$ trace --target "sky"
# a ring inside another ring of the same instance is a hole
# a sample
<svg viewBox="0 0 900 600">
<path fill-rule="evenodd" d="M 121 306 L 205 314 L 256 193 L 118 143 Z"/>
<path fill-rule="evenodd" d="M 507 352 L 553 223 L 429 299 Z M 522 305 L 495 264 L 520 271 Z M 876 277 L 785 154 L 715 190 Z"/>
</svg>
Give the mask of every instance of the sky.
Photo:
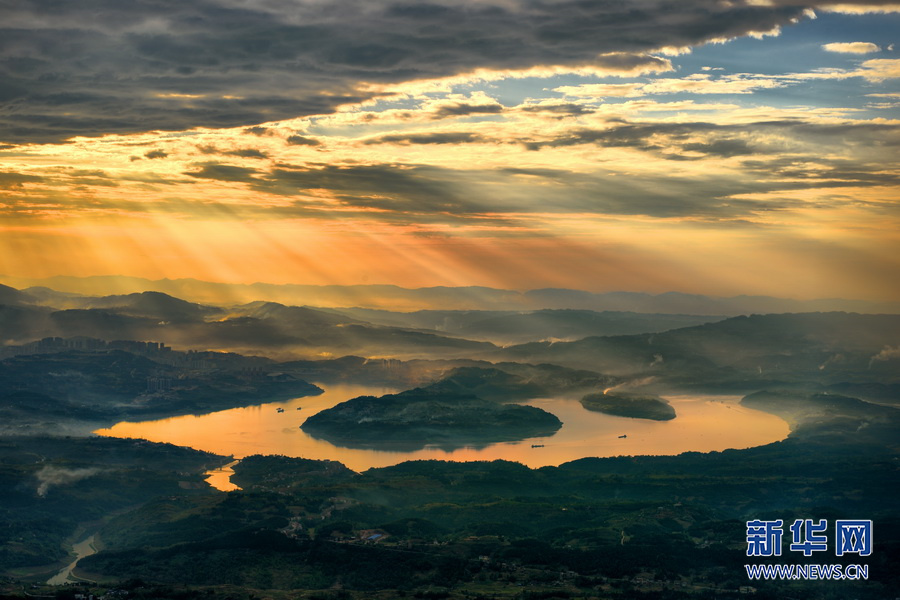
<svg viewBox="0 0 900 600">
<path fill-rule="evenodd" d="M 0 0 L 0 274 L 14 277 L 121 275 L 244 283 L 393 284 L 408 287 L 477 285 L 520 290 L 555 287 L 600 291 L 685 292 L 721 296 L 756 294 L 784 297 L 900 300 L 900 225 L 897 158 L 900 141 L 900 4 L 874 1 L 832 4 L 809 0 L 224 0 L 78 0 Z"/>
</svg>

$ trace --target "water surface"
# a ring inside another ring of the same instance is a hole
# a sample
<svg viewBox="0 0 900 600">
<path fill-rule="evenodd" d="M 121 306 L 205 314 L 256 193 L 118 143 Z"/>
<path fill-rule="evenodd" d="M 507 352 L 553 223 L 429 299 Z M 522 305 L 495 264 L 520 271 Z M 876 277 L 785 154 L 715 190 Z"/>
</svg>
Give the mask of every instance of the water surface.
<svg viewBox="0 0 900 600">
<path fill-rule="evenodd" d="M 708 452 L 757 446 L 784 439 L 789 432 L 788 423 L 770 414 L 740 406 L 738 396 L 687 395 L 666 397 L 678 413 L 674 420 L 663 422 L 606 415 L 585 410 L 575 398 L 552 398 L 532 400 L 524 403 L 541 408 L 558 416 L 564 426 L 553 436 L 449 450 L 433 447 L 412 451 L 343 448 L 310 436 L 298 428 L 306 418 L 339 402 L 362 395 L 378 396 L 396 391 L 382 387 L 319 384 L 326 391 L 321 395 L 222 411 L 204 415 L 189 415 L 138 423 L 122 422 L 110 428 L 96 431 L 101 435 L 139 438 L 185 446 L 239 458 L 254 454 L 277 454 L 295 457 L 336 460 L 357 471 L 393 465 L 407 460 L 430 459 L 461 461 L 505 459 L 522 463 L 532 468 L 553 465 L 589 456 L 603 457 L 625 455 L 673 455 L 688 451 Z M 220 480 L 228 486 L 229 467 L 224 471 L 211 473 L 213 486 Z"/>
<path fill-rule="evenodd" d="M 230 478 L 234 473 L 233 467 L 241 461 L 235 460 L 225 465 L 224 466 L 205 472 L 207 476 L 205 481 L 213 487 L 222 491 L 229 491 L 240 490 L 241 488 L 232 482 Z"/>
<path fill-rule="evenodd" d="M 80 542 L 74 544 L 73 549 L 76 555 L 75 560 L 69 564 L 46 582 L 49 585 L 63 585 L 68 582 L 77 580 L 73 579 L 71 575 L 79 560 L 85 556 L 89 556 L 96 553 L 96 549 L 94 546 L 94 535 L 91 535 Z"/>
</svg>

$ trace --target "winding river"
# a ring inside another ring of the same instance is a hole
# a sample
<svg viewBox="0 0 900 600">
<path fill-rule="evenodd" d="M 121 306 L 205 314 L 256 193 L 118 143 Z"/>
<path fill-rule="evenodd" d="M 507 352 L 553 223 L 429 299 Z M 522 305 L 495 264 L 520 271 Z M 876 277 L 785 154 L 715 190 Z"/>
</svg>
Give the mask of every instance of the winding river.
<svg viewBox="0 0 900 600">
<path fill-rule="evenodd" d="M 452 449 L 429 447 L 414 451 L 345 448 L 311 437 L 298 427 L 306 418 L 337 403 L 362 395 L 378 396 L 396 391 L 380 387 L 343 384 L 333 385 L 318 384 L 326 390 L 320 395 L 221 411 L 203 415 L 189 415 L 143 422 L 121 422 L 108 429 L 97 430 L 97 434 L 116 437 L 130 437 L 171 443 L 239 458 L 254 454 L 277 454 L 295 457 L 337 460 L 356 471 L 393 465 L 408 460 L 432 459 L 462 461 L 505 459 L 522 463 L 532 468 L 554 465 L 589 456 L 603 457 L 625 455 L 673 455 L 688 451 L 708 452 L 757 446 L 784 439 L 789 431 L 787 423 L 778 417 L 741 406 L 737 396 L 691 395 L 665 397 L 677 411 L 677 419 L 662 422 L 611 416 L 585 410 L 574 397 L 536 399 L 525 403 L 558 415 L 564 426 L 553 436 L 483 446 Z M 210 473 L 210 483 L 222 490 L 235 489 L 228 479 L 233 463 Z"/>
<path fill-rule="evenodd" d="M 73 580 L 71 576 L 72 572 L 81 558 L 97 553 L 94 544 L 94 534 L 90 536 L 73 545 L 73 550 L 76 555 L 76 559 L 69 564 L 46 582 L 49 585 L 62 585 Z"/>
</svg>

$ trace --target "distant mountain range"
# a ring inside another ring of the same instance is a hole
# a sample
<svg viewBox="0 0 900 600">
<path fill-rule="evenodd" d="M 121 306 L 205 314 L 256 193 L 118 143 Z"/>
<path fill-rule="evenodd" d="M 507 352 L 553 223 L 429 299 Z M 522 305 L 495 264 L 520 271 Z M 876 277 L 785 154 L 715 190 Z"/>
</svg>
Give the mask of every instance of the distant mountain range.
<svg viewBox="0 0 900 600">
<path fill-rule="evenodd" d="M 482 355 L 497 350 L 497 346 L 543 340 L 577 340 L 588 336 L 650 333 L 721 320 L 717 317 L 558 309 L 527 311 L 421 311 L 407 313 L 358 308 L 339 309 L 292 306 L 260 300 L 230 307 L 196 304 L 156 291 L 104 296 L 86 296 L 39 287 L 18 290 L 0 284 L 0 344 L 20 344 L 46 337 L 89 337 L 107 340 L 155 340 L 182 348 L 245 351 L 288 357 L 356 354 L 365 356 L 446 358 Z"/>
<path fill-rule="evenodd" d="M 655 333 L 624 336 L 588 337 L 572 342 L 535 342 L 509 347 L 498 352 L 498 359 L 517 362 L 555 364 L 577 369 L 586 369 L 610 375 L 682 389 L 700 388 L 719 391 L 757 389 L 797 385 L 812 389 L 838 385 L 853 391 L 862 383 L 892 386 L 899 383 L 897 366 L 900 361 L 900 315 L 866 315 L 838 312 L 825 313 L 777 314 L 734 317 L 719 322 Z"/>
<path fill-rule="evenodd" d="M 155 291 L 99 297 L 59 294 L 47 288 L 19 290 L 0 285 L 0 345 L 21 344 L 48 337 L 86 337 L 107 340 L 140 340 L 162 342 L 182 349 L 238 351 L 295 357 L 326 357 L 330 355 L 397 356 L 412 357 L 425 356 L 456 357 L 496 350 L 493 344 L 414 328 L 382 326 L 333 312 L 268 302 L 258 302 L 227 308 L 196 304 Z"/>
<path fill-rule="evenodd" d="M 727 317 L 714 316 L 625 312 L 621 311 L 598 311 L 574 309 L 542 309 L 531 311 L 426 310 L 407 313 L 357 308 L 343 309 L 322 309 L 361 319 L 368 322 L 386 326 L 421 328 L 483 341 L 506 345 L 538 340 L 570 341 L 590 336 L 624 335 L 657 332 L 722 320 Z"/>
<path fill-rule="evenodd" d="M 430 310 L 530 311 L 544 309 L 564 309 L 706 316 L 729 316 L 794 312 L 819 312 L 840 311 L 876 314 L 900 314 L 900 302 L 878 302 L 842 299 L 797 300 L 762 296 L 740 296 L 721 298 L 673 292 L 656 295 L 633 292 L 596 293 L 566 289 L 541 289 L 522 292 L 484 287 L 434 287 L 411 289 L 390 285 L 354 285 L 238 284 L 208 282 L 193 279 L 157 280 L 120 276 L 73 277 L 60 276 L 43 279 L 18 278 L 0 275 L 0 282 L 18 289 L 28 288 L 32 298 L 40 298 L 50 288 L 58 293 L 95 296 L 120 295 L 151 291 L 156 291 L 201 304 L 234 305 L 260 301 L 268 301 L 287 305 L 325 307 L 351 307 L 399 312 Z"/>
<path fill-rule="evenodd" d="M 900 358 L 900 314 L 865 314 L 842 312 L 785 313 L 729 317 L 573 309 L 543 309 L 528 311 L 429 310 L 405 313 L 363 308 L 318 308 L 261 301 L 229 306 L 192 303 L 157 291 L 89 297 L 38 286 L 19 290 L 0 284 L 0 358 L 43 353 L 49 346 L 79 347 L 79 340 L 134 340 L 164 344 L 182 350 L 228 351 L 280 360 L 311 361 L 336 357 L 363 357 L 356 360 L 382 359 L 384 369 L 394 368 L 392 360 L 461 361 L 446 364 L 447 369 L 463 366 L 489 367 L 493 364 L 553 365 L 586 372 L 597 381 L 600 373 L 612 388 L 621 382 L 632 388 L 695 389 L 724 392 L 800 386 L 815 391 L 830 389 L 896 402 L 897 362 Z M 567 372 L 540 384 L 544 390 L 562 389 L 585 377 Z M 537 385 L 536 373 L 501 367 L 507 375 L 522 376 L 525 387 Z M 484 387 L 478 375 L 465 386 Z M 74 338 L 72 344 L 61 339 L 34 343 L 45 338 Z M 491 386 L 505 388 L 512 386 L 504 380 Z"/>
</svg>

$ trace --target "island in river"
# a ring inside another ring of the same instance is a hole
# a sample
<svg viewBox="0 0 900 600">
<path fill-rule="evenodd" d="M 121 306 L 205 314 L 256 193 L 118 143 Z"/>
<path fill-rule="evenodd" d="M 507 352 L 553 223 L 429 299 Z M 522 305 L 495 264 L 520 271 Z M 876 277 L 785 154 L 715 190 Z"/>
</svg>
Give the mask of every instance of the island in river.
<svg viewBox="0 0 900 600">
<path fill-rule="evenodd" d="M 363 396 L 349 400 L 311 416 L 300 427 L 307 433 L 343 447 L 367 447 L 393 445 L 406 448 L 433 445 L 444 447 L 455 447 L 511 441 L 554 434 L 562 425 L 561 421 L 551 413 L 535 407 L 500 403 L 483 399 L 472 394 L 434 391 L 417 388 L 396 394 L 390 394 L 379 397 Z"/>
<path fill-rule="evenodd" d="M 648 419 L 662 421 L 674 419 L 676 415 L 674 408 L 666 401 L 658 397 L 601 393 L 585 395 L 581 400 L 581 404 L 585 409 L 615 416 Z"/>
</svg>

